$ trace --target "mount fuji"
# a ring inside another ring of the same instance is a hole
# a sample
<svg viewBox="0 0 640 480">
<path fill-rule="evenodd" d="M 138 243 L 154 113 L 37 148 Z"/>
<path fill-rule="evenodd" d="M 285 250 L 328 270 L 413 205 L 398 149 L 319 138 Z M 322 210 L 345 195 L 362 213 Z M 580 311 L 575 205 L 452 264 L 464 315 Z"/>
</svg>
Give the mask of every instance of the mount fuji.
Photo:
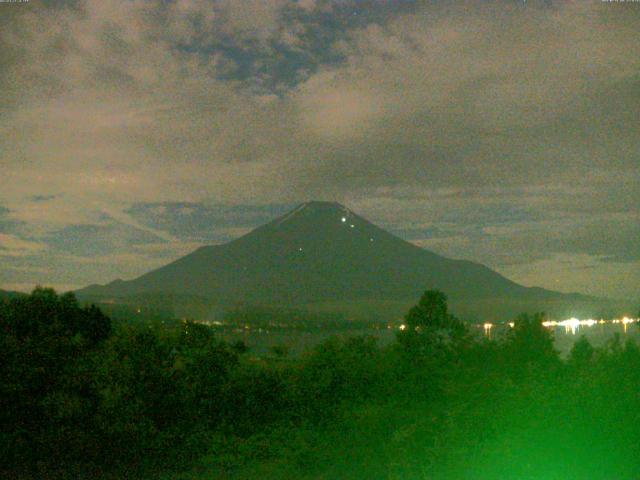
<svg viewBox="0 0 640 480">
<path fill-rule="evenodd" d="M 228 243 L 203 247 L 169 264 L 129 281 L 118 280 L 106 285 L 93 285 L 77 292 L 81 297 L 102 298 L 155 294 L 195 296 L 208 299 L 214 305 L 252 304 L 314 307 L 341 310 L 369 315 L 373 313 L 400 314 L 427 289 L 439 289 L 446 293 L 455 312 L 479 320 L 502 318 L 532 309 L 561 314 L 593 309 L 597 299 L 577 294 L 564 294 L 539 288 L 522 286 L 479 263 L 447 258 L 403 240 L 376 226 L 344 206 L 333 202 L 312 201 L 300 205 L 290 212 Z"/>
</svg>

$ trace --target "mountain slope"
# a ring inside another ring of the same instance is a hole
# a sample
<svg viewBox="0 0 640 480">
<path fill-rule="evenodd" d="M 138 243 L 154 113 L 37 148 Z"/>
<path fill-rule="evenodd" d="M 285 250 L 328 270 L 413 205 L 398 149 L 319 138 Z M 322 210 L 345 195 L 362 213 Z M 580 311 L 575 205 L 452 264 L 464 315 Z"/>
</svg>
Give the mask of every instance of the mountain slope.
<svg viewBox="0 0 640 480">
<path fill-rule="evenodd" d="M 576 300 L 581 296 L 568 296 L 538 288 L 526 288 L 477 263 L 448 259 L 405 241 L 377 227 L 348 209 L 336 203 L 324 202 L 307 202 L 289 213 L 226 244 L 203 247 L 165 266 L 130 281 L 116 281 L 104 286 L 92 286 L 79 291 L 80 295 L 103 296 L 126 296 L 147 293 L 168 293 L 206 296 L 219 305 L 240 302 L 297 305 L 316 303 L 416 299 L 426 288 L 437 288 L 446 292 L 454 302 L 459 300 L 489 302 L 515 298 L 530 301 L 543 301 L 557 299 Z"/>
</svg>

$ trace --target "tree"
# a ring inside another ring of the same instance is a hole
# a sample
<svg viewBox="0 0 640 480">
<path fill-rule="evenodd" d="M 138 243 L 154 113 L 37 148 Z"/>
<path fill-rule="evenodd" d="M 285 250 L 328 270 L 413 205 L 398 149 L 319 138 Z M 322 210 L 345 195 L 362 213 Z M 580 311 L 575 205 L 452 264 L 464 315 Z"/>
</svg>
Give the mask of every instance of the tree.
<svg viewBox="0 0 640 480">
<path fill-rule="evenodd" d="M 444 335 L 449 336 L 458 336 L 465 332 L 464 324 L 454 316 L 448 312 L 447 297 L 443 292 L 436 290 L 427 290 L 422 296 L 417 304 L 411 308 L 405 317 L 405 332 L 412 333 L 427 333 Z"/>
<path fill-rule="evenodd" d="M 398 335 L 399 342 L 414 358 L 416 354 L 433 354 L 437 352 L 451 352 L 453 346 L 465 337 L 466 329 L 464 324 L 454 316 L 448 312 L 447 297 L 443 292 L 436 290 L 426 290 L 417 304 L 411 308 L 405 317 L 404 329 Z"/>
<path fill-rule="evenodd" d="M 589 363 L 593 357 L 594 351 L 593 347 L 586 337 L 587 336 L 582 335 L 574 344 L 570 352 L 569 357 L 569 363 L 573 365 L 578 367 Z"/>
<path fill-rule="evenodd" d="M 415 330 L 421 328 L 446 328 L 451 319 L 448 313 L 447 298 L 443 292 L 436 290 L 429 290 L 424 292 L 417 305 L 413 306 L 405 317 L 405 324 L 408 330 Z"/>
<path fill-rule="evenodd" d="M 90 360 L 111 333 L 111 321 L 95 307 L 82 308 L 72 293 L 58 296 L 54 290 L 38 287 L 30 295 L 13 298 L 0 309 L 0 427 L 0 465 L 13 463 L 25 466 L 33 466 L 47 459 L 55 458 L 61 462 L 72 457 L 86 455 L 83 449 L 91 427 L 90 420 L 96 408 L 99 394 L 95 386 L 95 377 Z"/>
<path fill-rule="evenodd" d="M 508 333 L 506 345 L 507 353 L 514 362 L 521 367 L 524 364 L 535 364 L 547 366 L 559 361 L 558 353 L 554 348 L 554 338 L 552 332 L 543 326 L 544 313 L 537 313 L 532 315 L 526 314 L 522 314 L 515 319 L 514 326 Z"/>
</svg>

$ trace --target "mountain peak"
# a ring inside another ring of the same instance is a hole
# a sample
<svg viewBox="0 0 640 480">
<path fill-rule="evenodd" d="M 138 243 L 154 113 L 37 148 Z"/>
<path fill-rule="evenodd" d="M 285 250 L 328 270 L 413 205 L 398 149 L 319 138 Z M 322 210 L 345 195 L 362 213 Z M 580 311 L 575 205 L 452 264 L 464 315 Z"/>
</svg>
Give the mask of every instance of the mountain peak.
<svg viewBox="0 0 640 480">
<path fill-rule="evenodd" d="M 308 200 L 310 201 L 303 202 L 302 205 L 303 205 L 311 207 L 315 206 L 319 207 L 326 206 L 338 207 L 338 208 L 342 207 L 343 209 L 343 206 L 337 202 L 333 201 L 321 200 Z"/>
<path fill-rule="evenodd" d="M 289 212 L 278 218 L 273 221 L 272 225 L 277 226 L 292 222 L 294 220 L 298 221 L 304 218 L 310 219 L 318 222 L 321 218 L 326 219 L 335 219 L 339 221 L 345 222 L 347 218 L 357 216 L 351 210 L 337 202 L 313 200 L 301 204 Z"/>
<path fill-rule="evenodd" d="M 308 208 L 313 209 L 327 209 L 344 210 L 348 209 L 343 205 L 334 201 L 315 200 L 311 200 L 301 204 L 300 207 Z"/>
</svg>

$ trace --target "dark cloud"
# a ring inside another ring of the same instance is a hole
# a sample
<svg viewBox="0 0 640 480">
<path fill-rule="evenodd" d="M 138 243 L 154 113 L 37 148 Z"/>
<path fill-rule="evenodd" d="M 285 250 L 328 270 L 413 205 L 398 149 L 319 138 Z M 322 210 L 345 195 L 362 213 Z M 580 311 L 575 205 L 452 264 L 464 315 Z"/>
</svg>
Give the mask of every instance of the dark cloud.
<svg viewBox="0 0 640 480">
<path fill-rule="evenodd" d="M 153 244 L 162 243 L 167 241 L 152 234 L 127 225 L 113 223 L 104 225 L 71 225 L 49 234 L 43 239 L 50 248 L 67 254 L 83 257 L 90 257 L 96 255 L 104 255 L 119 252 L 127 252 L 137 245 Z"/>
<path fill-rule="evenodd" d="M 640 260 L 640 250 L 637 245 L 640 232 L 637 221 L 633 218 L 602 219 L 598 221 L 592 220 L 581 222 L 572 217 L 554 222 L 522 223 L 517 222 L 491 226 L 469 225 L 452 226 L 449 230 L 440 231 L 440 235 L 414 235 L 412 239 L 453 257 L 472 259 L 482 256 L 485 262 L 497 268 L 504 265 L 527 264 L 535 261 L 551 259 L 560 254 L 588 256 L 599 262 L 637 264 Z"/>
<path fill-rule="evenodd" d="M 19 231 L 20 227 L 24 226 L 24 222 L 17 221 L 11 218 L 11 211 L 7 208 L 0 205 L 0 234 L 11 234 L 15 233 Z M 0 243 L 0 249 L 2 246 Z"/>
<path fill-rule="evenodd" d="M 557 250 L 569 253 L 583 253 L 602 258 L 603 261 L 617 263 L 631 263 L 640 261 L 640 224 L 637 217 L 620 217 L 609 219 L 603 219 L 597 222 L 593 221 L 586 222 L 569 231 Z"/>
<path fill-rule="evenodd" d="M 58 195 L 35 195 L 30 198 L 32 202 L 44 202 L 55 199 Z"/>
<path fill-rule="evenodd" d="M 183 240 L 206 242 L 216 242 L 227 241 L 239 236 L 239 232 L 243 229 L 247 230 L 269 221 L 295 207 L 295 204 L 257 205 L 207 205 L 202 203 L 186 202 L 164 202 L 160 203 L 142 203 L 133 205 L 127 212 L 138 221 L 152 228 L 168 232 Z"/>
</svg>

